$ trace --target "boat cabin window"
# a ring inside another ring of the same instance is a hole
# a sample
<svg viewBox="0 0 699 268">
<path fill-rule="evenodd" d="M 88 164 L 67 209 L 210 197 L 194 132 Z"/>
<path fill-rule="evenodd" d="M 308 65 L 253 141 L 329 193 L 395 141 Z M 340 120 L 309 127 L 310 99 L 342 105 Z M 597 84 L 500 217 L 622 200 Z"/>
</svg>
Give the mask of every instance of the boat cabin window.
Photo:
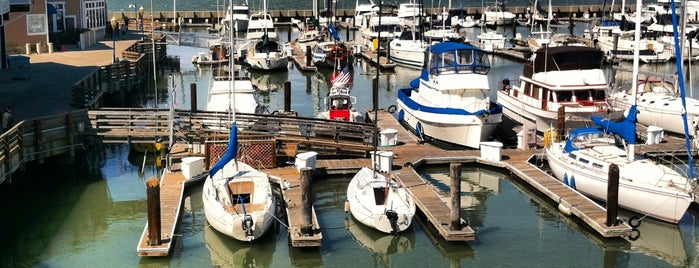
<svg viewBox="0 0 699 268">
<path fill-rule="evenodd" d="M 448 51 L 438 54 L 431 54 L 429 65 L 431 74 L 456 73 L 469 73 L 473 72 L 483 74 L 487 74 L 489 69 L 489 65 L 486 58 L 482 56 L 486 54 L 478 51 L 463 49 L 458 50 Z M 474 60 L 474 54 L 476 54 L 476 58 Z"/>
<path fill-rule="evenodd" d="M 569 154 L 569 156 L 568 154 L 569 158 L 573 159 L 571 160 L 576 160 L 577 158 L 578 157 L 574 154 Z"/>
<path fill-rule="evenodd" d="M 557 92 L 557 101 L 560 102 L 570 102 L 572 98 L 572 92 L 568 91 Z"/>
<path fill-rule="evenodd" d="M 584 164 L 588 164 L 589 162 L 589 160 L 584 158 L 580 158 L 578 159 L 579 161 L 580 162 Z"/>
<path fill-rule="evenodd" d="M 596 168 L 597 169 L 602 169 L 603 167 L 603 165 L 598 163 L 592 163 L 592 167 Z"/>
<path fill-rule="evenodd" d="M 249 194 L 233 194 L 232 197 L 231 201 L 233 205 L 241 204 L 244 203 L 248 204 L 251 203 L 251 195 Z"/>
<path fill-rule="evenodd" d="M 349 109 L 351 106 L 349 99 L 345 98 L 336 98 L 331 100 L 331 109 Z"/>
<path fill-rule="evenodd" d="M 591 92 L 593 100 L 597 100 L 601 101 L 605 100 L 606 96 L 605 90 L 591 90 Z"/>
</svg>

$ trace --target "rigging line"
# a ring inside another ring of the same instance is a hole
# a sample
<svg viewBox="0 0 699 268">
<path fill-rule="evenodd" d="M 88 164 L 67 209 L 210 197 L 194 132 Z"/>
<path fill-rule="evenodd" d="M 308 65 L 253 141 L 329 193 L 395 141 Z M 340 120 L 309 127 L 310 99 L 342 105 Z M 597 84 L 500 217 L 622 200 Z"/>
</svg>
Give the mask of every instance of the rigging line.
<svg viewBox="0 0 699 268">
<path fill-rule="evenodd" d="M 273 215 L 275 214 L 268 211 L 266 213 L 270 214 L 271 216 L 281 224 L 284 226 L 288 229 L 290 229 L 290 227 L 277 217 L 275 216 L 277 215 Z"/>
</svg>

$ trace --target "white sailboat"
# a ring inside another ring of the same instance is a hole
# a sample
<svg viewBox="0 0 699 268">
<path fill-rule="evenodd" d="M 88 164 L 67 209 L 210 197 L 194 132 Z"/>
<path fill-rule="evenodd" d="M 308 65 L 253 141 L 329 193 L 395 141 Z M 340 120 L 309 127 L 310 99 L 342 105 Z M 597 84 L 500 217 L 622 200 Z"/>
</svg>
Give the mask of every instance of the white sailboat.
<svg viewBox="0 0 699 268">
<path fill-rule="evenodd" d="M 229 107 L 227 111 L 231 116 L 231 124 L 229 142 L 226 154 L 209 170 L 209 175 L 205 181 L 202 192 L 203 205 L 206 218 L 211 227 L 221 233 L 238 240 L 245 241 L 250 241 L 260 238 L 272 225 L 274 217 L 275 206 L 274 197 L 268 175 L 237 159 L 238 149 L 236 114 L 237 95 L 233 72 L 229 81 L 228 94 L 231 98 L 226 98 Z"/>
<path fill-rule="evenodd" d="M 635 155 L 634 149 L 636 134 L 636 105 L 629 109 L 627 118 L 622 122 L 611 122 L 598 117 L 592 118 L 599 127 L 577 129 L 570 133 L 566 141 L 554 142 L 544 150 L 553 174 L 569 186 L 585 194 L 600 200 L 606 200 L 610 165 L 616 165 L 619 171 L 618 192 L 618 205 L 631 211 L 671 223 L 676 223 L 680 221 L 691 203 L 695 201 L 693 167 L 690 163 L 688 175 L 682 174 L 677 170 Z M 633 71 L 632 84 L 637 84 L 639 58 L 635 57 Z M 615 138 L 609 135 L 605 131 L 622 138 L 627 144 L 622 148 L 616 145 Z M 640 32 L 637 25 L 635 40 L 639 42 Z M 689 163 L 693 162 L 689 151 Z M 640 9 L 640 0 L 637 4 L 637 9 Z M 637 57 L 639 52 L 638 47 L 635 51 Z M 687 126 L 685 117 L 684 125 L 686 130 Z"/>
<path fill-rule="evenodd" d="M 288 51 L 279 41 L 272 17 L 267 11 L 266 0 L 263 0 L 263 11 L 251 15 L 248 27 L 246 38 L 248 42 L 244 47 L 243 57 L 246 64 L 252 69 L 269 71 L 273 70 L 288 71 Z"/>
<path fill-rule="evenodd" d="M 245 0 L 244 3 L 238 3 L 234 4 L 231 0 L 225 16 L 221 21 L 221 23 L 226 31 L 230 31 L 230 29 L 239 32 L 243 32 L 247 31 L 249 20 L 250 13 L 248 4 L 248 0 Z"/>
</svg>

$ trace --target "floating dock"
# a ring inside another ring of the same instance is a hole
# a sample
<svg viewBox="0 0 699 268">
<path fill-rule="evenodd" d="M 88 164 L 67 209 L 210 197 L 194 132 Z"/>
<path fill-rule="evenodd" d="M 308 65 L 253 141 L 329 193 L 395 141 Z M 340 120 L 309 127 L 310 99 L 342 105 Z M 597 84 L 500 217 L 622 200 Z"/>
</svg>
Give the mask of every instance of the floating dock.
<svg viewBox="0 0 699 268">
<path fill-rule="evenodd" d="M 137 252 L 139 256 L 168 256 L 172 249 L 173 242 L 175 236 L 175 232 L 180 216 L 182 205 L 185 182 L 185 176 L 180 172 L 175 172 L 165 171 L 160 181 L 160 206 L 161 216 L 161 243 L 156 245 L 148 245 L 149 236 L 148 229 L 148 222 L 145 226 L 137 247 Z"/>
<path fill-rule="evenodd" d="M 299 70 L 305 72 L 316 71 L 317 69 L 312 60 L 309 62 L 307 62 L 307 55 L 301 47 L 303 45 L 307 45 L 293 40 L 290 44 L 292 48 L 292 53 L 291 58 L 294 63 Z M 310 49 L 310 44 L 309 47 Z"/>
<path fill-rule="evenodd" d="M 365 60 L 368 60 L 372 65 L 380 67 L 380 69 L 384 70 L 388 70 L 393 69 L 396 67 L 396 63 L 391 61 L 386 57 L 381 55 L 378 59 L 378 63 L 377 60 L 377 56 L 375 51 L 369 50 L 363 50 L 359 53 L 355 55 Z"/>
</svg>

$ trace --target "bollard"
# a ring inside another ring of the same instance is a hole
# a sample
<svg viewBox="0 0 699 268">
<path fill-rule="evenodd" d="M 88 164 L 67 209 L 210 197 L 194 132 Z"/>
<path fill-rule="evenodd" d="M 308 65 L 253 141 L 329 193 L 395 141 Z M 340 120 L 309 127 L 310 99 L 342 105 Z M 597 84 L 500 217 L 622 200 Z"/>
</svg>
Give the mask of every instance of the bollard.
<svg viewBox="0 0 699 268">
<path fill-rule="evenodd" d="M 286 112 L 290 112 L 291 110 L 291 85 L 290 81 L 285 81 L 283 86 L 284 90 L 284 111 Z"/>
<path fill-rule="evenodd" d="M 160 245 L 162 241 L 161 240 L 161 221 L 160 214 L 161 216 L 160 199 L 160 190 L 158 178 L 152 177 L 147 181 L 147 201 L 148 223 L 148 246 Z"/>
<path fill-rule="evenodd" d="M 37 54 L 41 54 L 41 43 L 36 43 L 35 45 L 37 53 Z"/>
<path fill-rule="evenodd" d="M 26 43 L 25 46 L 25 51 L 27 55 L 30 55 L 31 53 L 31 45 L 30 43 Z"/>
<path fill-rule="evenodd" d="M 197 103 L 197 87 L 196 83 L 190 83 L 190 96 L 191 108 L 190 108 L 192 112 L 196 112 L 198 110 Z"/>
<path fill-rule="evenodd" d="M 606 226 L 617 226 L 618 204 L 619 178 L 619 167 L 615 164 L 610 164 L 609 168 L 608 177 L 608 187 L 606 208 L 607 212 L 606 223 L 605 221 Z"/>
<path fill-rule="evenodd" d="M 51 43 L 48 43 L 48 53 L 51 54 L 52 54 L 54 50 L 53 43 L 49 42 Z"/>
<path fill-rule="evenodd" d="M 460 210 L 461 204 L 460 205 L 461 181 L 461 163 L 451 163 L 450 166 L 451 190 L 451 199 L 450 222 L 451 222 L 450 227 L 451 230 L 461 230 Z"/>
<path fill-rule="evenodd" d="M 300 179 L 301 199 L 301 216 L 302 220 L 301 233 L 303 235 L 313 235 L 312 214 L 312 210 L 311 191 L 311 183 L 312 169 L 309 167 L 305 167 L 301 169 Z"/>
</svg>

